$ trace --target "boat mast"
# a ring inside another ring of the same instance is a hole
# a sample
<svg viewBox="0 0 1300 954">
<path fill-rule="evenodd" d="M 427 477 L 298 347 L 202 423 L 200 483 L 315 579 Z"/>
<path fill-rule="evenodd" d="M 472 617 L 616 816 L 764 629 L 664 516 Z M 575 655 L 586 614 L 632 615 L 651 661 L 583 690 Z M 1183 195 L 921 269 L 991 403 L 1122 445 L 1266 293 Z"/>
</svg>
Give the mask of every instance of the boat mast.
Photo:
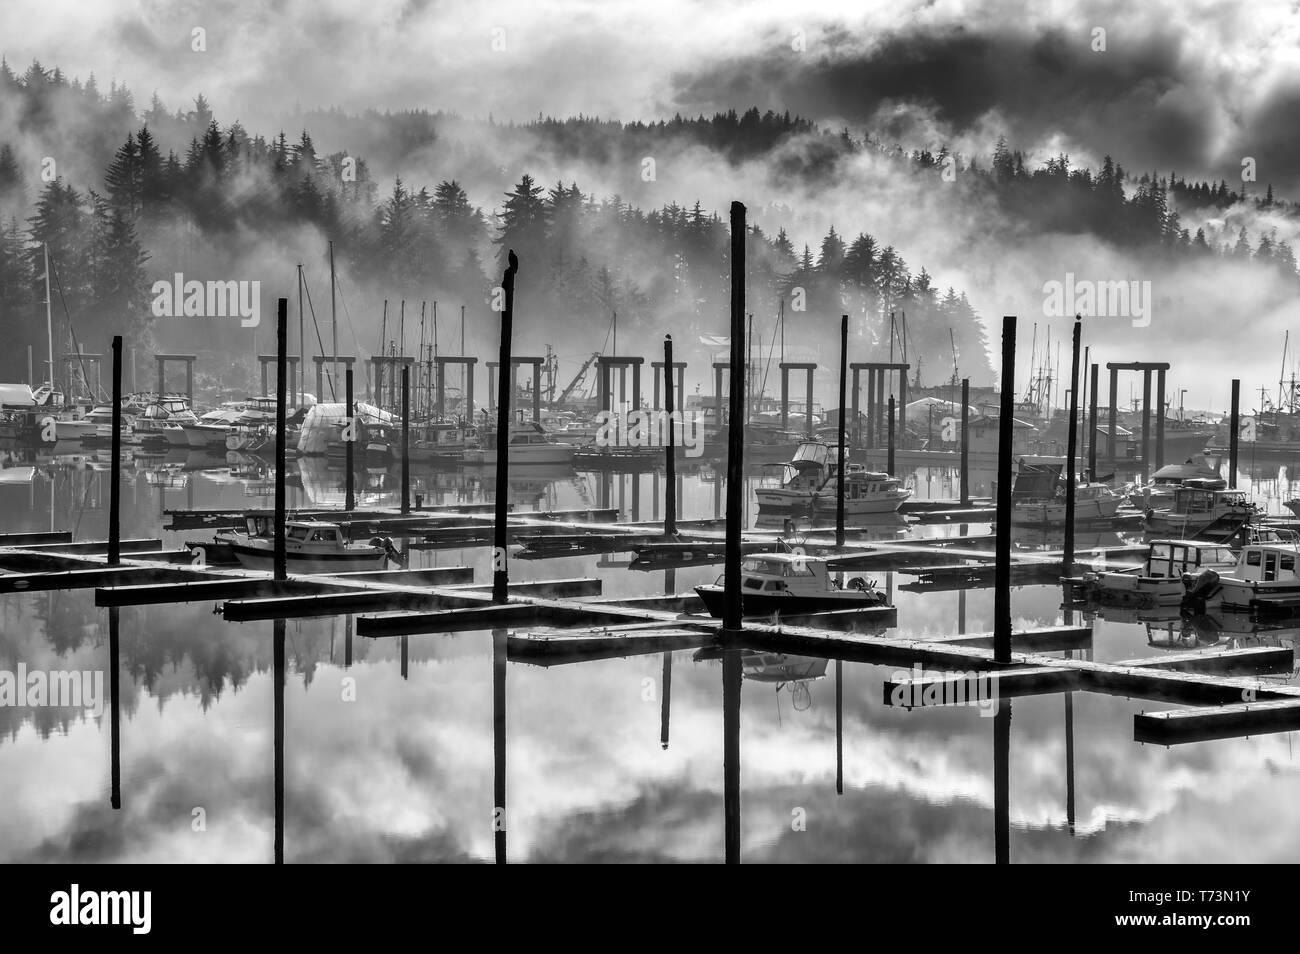
<svg viewBox="0 0 1300 954">
<path fill-rule="evenodd" d="M 43 243 L 44 266 L 45 298 L 47 317 L 47 339 L 51 396 L 54 390 L 55 370 L 53 348 L 52 319 L 52 311 L 50 289 L 50 273 L 48 243 Z"/>
<path fill-rule="evenodd" d="M 1284 348 L 1282 358 L 1282 362 L 1279 380 L 1277 408 L 1275 414 L 1275 419 L 1280 417 L 1282 402 L 1283 404 L 1282 393 L 1285 375 L 1285 369 L 1287 353 L 1289 345 L 1289 330 L 1287 330 L 1284 339 Z"/>
</svg>

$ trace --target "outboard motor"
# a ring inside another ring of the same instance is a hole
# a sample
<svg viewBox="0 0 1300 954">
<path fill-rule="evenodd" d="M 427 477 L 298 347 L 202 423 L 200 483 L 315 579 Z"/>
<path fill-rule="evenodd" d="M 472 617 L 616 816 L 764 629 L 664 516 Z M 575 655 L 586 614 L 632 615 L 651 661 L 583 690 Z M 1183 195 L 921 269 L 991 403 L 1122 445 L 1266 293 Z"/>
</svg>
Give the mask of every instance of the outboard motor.
<svg viewBox="0 0 1300 954">
<path fill-rule="evenodd" d="M 406 554 L 396 548 L 391 538 L 387 537 L 381 538 L 377 536 L 370 539 L 370 546 L 381 549 L 385 552 L 387 558 L 400 568 L 406 568 L 407 564 Z"/>
<path fill-rule="evenodd" d="M 1221 589 L 1219 574 L 1211 568 L 1207 568 L 1195 575 L 1185 572 L 1182 576 L 1182 581 L 1185 588 L 1185 593 L 1182 602 L 1182 607 L 1198 614 L 1204 614 L 1207 602 L 1220 593 Z"/>
</svg>

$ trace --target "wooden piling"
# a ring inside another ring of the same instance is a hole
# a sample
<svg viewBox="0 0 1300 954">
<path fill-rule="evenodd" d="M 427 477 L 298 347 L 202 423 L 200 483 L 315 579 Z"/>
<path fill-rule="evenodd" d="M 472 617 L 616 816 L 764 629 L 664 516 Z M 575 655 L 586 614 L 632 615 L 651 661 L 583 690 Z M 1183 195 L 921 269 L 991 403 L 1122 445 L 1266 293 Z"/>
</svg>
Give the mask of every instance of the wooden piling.
<svg viewBox="0 0 1300 954">
<path fill-rule="evenodd" d="M 961 384 L 961 434 L 960 457 L 960 498 L 962 507 L 968 507 L 970 503 L 969 454 L 969 378 L 963 378 Z"/>
<path fill-rule="evenodd" d="M 664 532 L 666 536 L 676 535 L 676 491 L 675 468 L 675 430 L 673 416 L 675 408 L 672 376 L 673 372 L 673 347 L 671 335 L 665 335 L 664 346 L 664 365 L 663 369 L 665 392 L 665 407 L 667 415 L 667 444 L 665 453 L 666 483 L 665 513 Z"/>
<path fill-rule="evenodd" d="M 286 439 L 287 361 L 287 298 L 279 298 L 277 308 L 277 383 L 274 510 L 275 534 L 273 561 L 274 579 L 281 580 L 287 579 L 286 518 Z"/>
<path fill-rule="evenodd" d="M 745 308 L 746 208 L 741 202 L 733 200 L 730 211 L 731 247 L 731 314 L 730 381 L 726 494 L 726 539 L 724 629 L 730 633 L 740 632 L 742 624 L 742 602 L 740 568 L 742 555 L 741 538 L 742 519 L 745 505 L 743 469 L 746 363 Z"/>
<path fill-rule="evenodd" d="M 1233 379 L 1231 383 L 1231 396 L 1229 438 L 1229 473 L 1227 477 L 1229 489 L 1236 489 L 1237 482 L 1240 417 L 1239 409 L 1240 401 L 1240 379 Z"/>
<path fill-rule="evenodd" d="M 891 394 L 888 401 L 887 444 L 887 472 L 892 476 L 895 472 L 895 424 L 894 420 L 895 408 L 895 397 Z"/>
<path fill-rule="evenodd" d="M 353 386 L 353 369 L 349 363 L 345 371 L 345 395 L 347 423 L 344 430 L 345 458 L 345 496 L 344 509 L 349 512 L 355 509 L 354 474 L 354 450 L 356 425 Z"/>
<path fill-rule="evenodd" d="M 1097 444 L 1098 422 L 1098 406 L 1099 364 L 1091 364 L 1090 373 L 1090 420 L 1088 428 L 1089 476 L 1092 481 L 1097 479 Z"/>
<path fill-rule="evenodd" d="M 846 457 L 845 452 L 846 430 L 846 405 L 848 330 L 848 314 L 843 314 L 841 321 L 841 354 L 839 388 L 838 462 L 838 471 L 836 497 L 836 547 L 845 546 L 845 511 L 844 506 Z M 870 421 L 868 431 L 869 435 L 873 435 L 874 421 Z"/>
<path fill-rule="evenodd" d="M 111 566 L 120 563 L 120 540 L 121 436 L 122 337 L 118 335 L 112 338 L 112 419 L 109 518 L 109 538 L 108 561 Z"/>
<path fill-rule="evenodd" d="M 498 366 L 501 372 L 498 376 L 496 452 L 495 526 L 493 560 L 493 600 L 499 603 L 506 603 L 508 575 L 507 560 L 508 478 L 508 452 L 511 396 L 508 371 L 511 367 L 511 345 L 515 276 L 518 270 L 518 259 L 512 249 L 508 251 L 508 264 L 503 276 L 502 284 L 504 296 Z"/>
<path fill-rule="evenodd" d="M 1004 316 L 1000 404 L 998 470 L 998 479 L 996 503 L 996 521 L 994 627 L 995 639 L 994 652 L 995 662 L 1008 665 L 1011 660 L 1011 616 L 1010 597 L 1011 551 L 1012 468 L 1014 417 L 1014 380 L 1016 328 L 1016 316 Z"/>
<path fill-rule="evenodd" d="M 410 513 L 409 433 L 410 409 L 409 365 L 403 364 L 401 376 L 401 402 L 402 424 L 401 447 L 401 513 L 405 515 Z M 503 493 L 504 485 L 498 484 L 498 494 Z M 498 446 L 498 454 L 502 454 L 502 448 Z M 498 444 L 503 443 L 499 437 Z"/>
<path fill-rule="evenodd" d="M 1072 571 L 1074 559 L 1076 496 L 1077 425 L 1081 319 L 1076 315 L 1072 336 L 1072 357 L 1067 444 L 1066 490 L 1063 571 L 1067 574 Z"/>
</svg>

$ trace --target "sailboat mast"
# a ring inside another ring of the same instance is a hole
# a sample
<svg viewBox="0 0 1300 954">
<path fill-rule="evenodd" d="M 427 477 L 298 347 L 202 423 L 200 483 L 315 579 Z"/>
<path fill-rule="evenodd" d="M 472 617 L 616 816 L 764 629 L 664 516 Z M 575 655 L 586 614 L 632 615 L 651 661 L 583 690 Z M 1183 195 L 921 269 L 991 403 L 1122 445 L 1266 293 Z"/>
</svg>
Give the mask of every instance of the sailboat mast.
<svg viewBox="0 0 1300 954">
<path fill-rule="evenodd" d="M 45 298 L 47 317 L 47 339 L 51 393 L 54 389 L 55 373 L 52 325 L 52 310 L 50 288 L 50 273 L 48 243 L 43 243 L 44 266 Z"/>
<path fill-rule="evenodd" d="M 1282 398 L 1282 392 L 1285 375 L 1285 368 L 1287 353 L 1289 345 L 1289 330 L 1287 330 L 1284 339 L 1284 347 L 1279 381 L 1277 406 L 1280 413 L 1283 401 Z"/>
<path fill-rule="evenodd" d="M 331 332 L 332 338 L 331 361 L 331 396 L 334 400 L 336 393 L 335 388 L 338 375 L 338 346 L 336 304 L 336 287 L 334 253 L 334 247 L 331 239 L 329 244 L 331 315 Z"/>
</svg>

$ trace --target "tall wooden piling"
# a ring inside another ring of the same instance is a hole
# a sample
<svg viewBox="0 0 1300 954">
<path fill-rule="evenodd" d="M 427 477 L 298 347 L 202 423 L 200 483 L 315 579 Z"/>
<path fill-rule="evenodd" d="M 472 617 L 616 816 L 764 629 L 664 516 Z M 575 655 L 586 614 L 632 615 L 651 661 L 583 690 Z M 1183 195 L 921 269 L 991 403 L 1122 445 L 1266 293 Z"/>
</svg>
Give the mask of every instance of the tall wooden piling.
<svg viewBox="0 0 1300 954">
<path fill-rule="evenodd" d="M 112 338 L 112 420 L 109 513 L 109 539 L 107 561 L 110 566 L 120 564 L 120 508 L 121 434 L 122 418 L 121 409 L 122 393 L 122 337 L 118 335 Z"/>
<path fill-rule="evenodd" d="M 1092 481 L 1097 479 L 1097 450 L 1099 364 L 1091 364 L 1090 371 L 1090 394 L 1089 398 L 1090 406 L 1089 438 L 1088 442 L 1089 454 L 1089 476 Z"/>
<path fill-rule="evenodd" d="M 895 397 L 891 394 L 888 401 L 887 446 L 887 471 L 891 476 L 895 474 Z"/>
<path fill-rule="evenodd" d="M 283 580 L 287 578 L 286 521 L 286 441 L 287 361 L 287 298 L 279 298 L 277 309 L 277 353 L 275 483 L 274 499 L 275 535 L 273 565 L 274 580 Z"/>
<path fill-rule="evenodd" d="M 970 500 L 969 461 L 969 378 L 963 378 L 961 384 L 961 433 L 960 456 L 960 501 L 963 508 L 968 507 Z"/>
<path fill-rule="evenodd" d="M 401 407 L 402 421 L 401 444 L 401 513 L 408 514 L 410 510 L 409 428 L 410 420 L 410 399 L 409 366 L 403 364 L 401 376 Z M 498 454 L 502 454 L 502 449 L 498 447 Z M 497 492 L 503 492 L 501 484 Z M 499 438 L 498 445 L 502 444 Z"/>
<path fill-rule="evenodd" d="M 673 347 L 671 335 L 665 335 L 664 346 L 664 364 L 665 408 L 667 416 L 667 441 L 665 454 L 666 482 L 665 514 L 664 535 L 676 535 L 676 491 L 675 468 L 675 431 L 673 415 L 675 408 L 673 380 Z"/>
<path fill-rule="evenodd" d="M 1229 489 L 1236 489 L 1237 482 L 1240 420 L 1240 379 L 1233 379 L 1231 383 L 1231 396 L 1229 438 L 1229 473 L 1227 477 Z"/>
<path fill-rule="evenodd" d="M 345 410 L 347 422 L 344 432 L 345 460 L 345 496 L 344 509 L 351 512 L 355 507 L 354 476 L 354 452 L 356 420 L 353 389 L 353 370 L 349 364 L 345 371 Z"/>
<path fill-rule="evenodd" d="M 1151 393 L 1151 370 L 1143 370 L 1143 379 L 1142 411 L 1141 422 L 1141 452 L 1142 458 L 1141 473 L 1144 485 L 1151 471 L 1151 417 L 1150 413 Z"/>
<path fill-rule="evenodd" d="M 836 499 L 836 546 L 842 548 L 845 544 L 845 511 L 844 506 L 846 457 L 845 453 L 847 404 L 846 400 L 848 344 L 848 314 L 843 314 L 841 321 L 841 354 L 839 386 L 838 464 Z M 874 422 L 869 422 L 868 434 L 871 434 Z"/>
<path fill-rule="evenodd" d="M 281 865 L 284 861 L 284 737 L 286 668 L 285 661 L 285 619 L 279 618 L 273 622 L 273 687 L 274 811 L 274 862 Z M 283 398 L 284 380 L 283 376 L 280 380 L 281 399 Z"/>
<path fill-rule="evenodd" d="M 508 264 L 503 276 L 502 286 L 504 294 L 498 367 L 502 371 L 498 375 L 496 446 L 495 517 L 493 563 L 493 600 L 497 603 L 507 602 L 508 569 L 507 564 L 508 471 L 509 428 L 511 399 L 508 370 L 511 366 L 511 345 L 515 276 L 518 270 L 518 259 L 512 249 L 508 251 Z"/>
<path fill-rule="evenodd" d="M 726 494 L 726 516 L 724 630 L 733 634 L 741 629 L 742 605 L 740 570 L 742 556 L 741 535 L 744 501 L 743 465 L 746 377 L 745 295 L 746 285 L 746 209 L 742 203 L 733 200 L 730 211 L 731 245 L 731 312 L 730 381 Z"/>
<path fill-rule="evenodd" d="M 1076 315 L 1072 336 L 1072 356 L 1067 443 L 1066 496 L 1063 567 L 1065 574 L 1072 571 L 1074 559 L 1075 524 L 1076 508 L 1077 435 L 1079 368 L 1080 359 L 1081 319 Z"/>
<path fill-rule="evenodd" d="M 1003 337 L 1000 403 L 998 467 L 996 511 L 994 626 L 994 658 L 998 664 L 1009 664 L 1011 660 L 1011 617 L 1010 594 L 1013 430 L 1014 426 L 1014 379 L 1016 327 L 1016 316 L 1005 316 L 1003 324 Z"/>
<path fill-rule="evenodd" d="M 117 810 L 121 809 L 121 764 L 120 725 L 121 721 L 120 672 L 119 607 L 113 606 L 109 608 L 109 678 L 110 714 L 110 754 L 111 758 L 110 779 L 110 802 L 113 809 Z M 120 338 L 116 338 L 114 342 L 120 342 Z"/>
</svg>

